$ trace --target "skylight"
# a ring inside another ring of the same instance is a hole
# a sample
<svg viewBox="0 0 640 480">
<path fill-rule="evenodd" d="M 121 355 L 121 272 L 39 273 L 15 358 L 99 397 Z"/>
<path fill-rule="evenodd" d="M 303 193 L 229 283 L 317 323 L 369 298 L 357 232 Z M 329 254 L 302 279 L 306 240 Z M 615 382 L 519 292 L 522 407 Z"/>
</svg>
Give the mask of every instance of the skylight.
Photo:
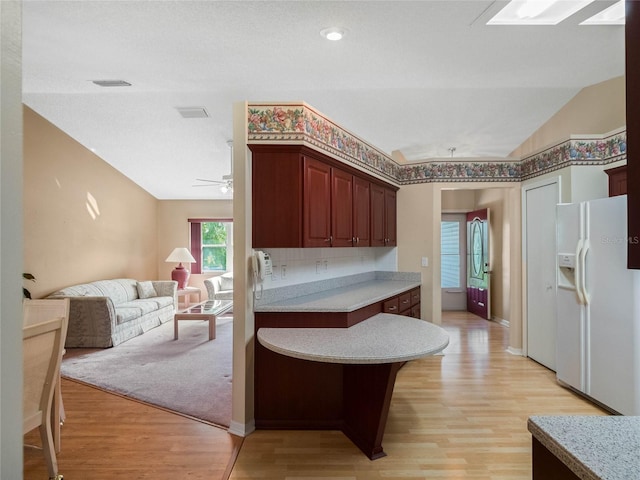
<svg viewBox="0 0 640 480">
<path fill-rule="evenodd" d="M 619 1 L 599 13 L 580 23 L 580 25 L 625 25 L 625 5 L 624 0 L 619 0 Z"/>
<path fill-rule="evenodd" d="M 594 1 L 595 0 L 512 0 L 496 15 L 486 24 L 490 25 L 556 25 Z"/>
</svg>

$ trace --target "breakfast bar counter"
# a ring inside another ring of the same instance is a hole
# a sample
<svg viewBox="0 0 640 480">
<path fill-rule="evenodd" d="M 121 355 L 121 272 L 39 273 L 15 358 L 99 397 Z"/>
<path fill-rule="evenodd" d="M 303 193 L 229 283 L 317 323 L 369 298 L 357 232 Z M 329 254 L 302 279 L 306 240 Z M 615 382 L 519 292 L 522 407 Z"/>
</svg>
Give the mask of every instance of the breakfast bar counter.
<svg viewBox="0 0 640 480">
<path fill-rule="evenodd" d="M 256 415 L 257 426 L 265 428 L 312 428 L 339 429 L 372 460 L 385 456 L 382 446 L 382 441 L 397 372 L 407 361 L 438 353 L 448 345 L 449 337 L 445 330 L 438 326 L 419 319 L 391 314 L 380 313 L 347 328 L 260 328 L 257 333 L 259 344 L 276 354 L 269 363 L 281 373 L 270 377 L 273 381 L 297 385 L 297 389 L 281 390 L 277 405 L 275 400 L 269 413 Z M 301 386 L 301 381 L 312 380 Z M 266 417 L 272 419 L 264 423 Z"/>
<path fill-rule="evenodd" d="M 533 480 L 549 479 L 558 480 L 627 480 L 640 478 L 640 417 L 630 416 L 532 416 L 527 423 L 533 438 Z"/>
<path fill-rule="evenodd" d="M 397 315 L 380 313 L 349 328 L 262 328 L 258 330 L 258 340 L 263 346 L 277 353 L 299 359 L 330 363 L 351 364 L 372 364 L 404 362 L 440 352 L 448 345 L 449 338 L 445 330 L 438 326 L 421 320 Z"/>
</svg>

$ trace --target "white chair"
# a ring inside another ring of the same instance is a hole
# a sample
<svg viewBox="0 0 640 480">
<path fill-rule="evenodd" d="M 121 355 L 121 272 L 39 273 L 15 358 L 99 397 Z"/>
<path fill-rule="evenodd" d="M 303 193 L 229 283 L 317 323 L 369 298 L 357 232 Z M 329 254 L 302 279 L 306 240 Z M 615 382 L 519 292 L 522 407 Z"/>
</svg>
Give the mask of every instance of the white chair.
<svg viewBox="0 0 640 480">
<path fill-rule="evenodd" d="M 209 300 L 233 300 L 233 272 L 228 272 L 219 276 L 206 279 L 204 281 L 205 287 L 206 285 Z"/>
<path fill-rule="evenodd" d="M 69 300 L 25 300 L 23 309 L 23 435 L 39 426 L 42 448 L 46 460 L 50 479 L 61 479 L 58 470 L 54 432 L 57 427 L 59 436 L 59 420 L 56 424 L 53 412 L 54 397 L 58 396 L 55 389 L 59 383 L 60 367 L 68 325 L 69 311 Z"/>
</svg>

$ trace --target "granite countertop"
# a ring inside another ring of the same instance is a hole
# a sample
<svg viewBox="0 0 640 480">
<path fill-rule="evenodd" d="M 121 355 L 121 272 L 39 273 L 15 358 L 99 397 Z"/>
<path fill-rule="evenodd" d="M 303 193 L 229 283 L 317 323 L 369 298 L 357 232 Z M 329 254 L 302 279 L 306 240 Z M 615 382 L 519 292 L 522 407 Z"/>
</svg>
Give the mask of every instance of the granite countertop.
<svg viewBox="0 0 640 480">
<path fill-rule="evenodd" d="M 622 416 L 531 416 L 528 422 L 528 428 L 532 435 L 582 480 L 627 480 L 640 478 L 640 417 Z"/>
<path fill-rule="evenodd" d="M 260 328 L 257 333 L 258 341 L 267 348 L 275 352 L 295 358 L 328 363 L 355 364 L 370 364 L 391 363 L 412 360 L 440 352 L 449 344 L 449 337 L 445 330 L 438 326 L 425 321 L 410 317 L 381 313 L 348 328 Z"/>
<path fill-rule="evenodd" d="M 350 312 L 415 288 L 421 285 L 420 281 L 402 280 L 386 280 L 376 279 L 350 285 L 294 297 L 265 304 L 254 305 L 254 311 L 259 312 Z"/>
</svg>

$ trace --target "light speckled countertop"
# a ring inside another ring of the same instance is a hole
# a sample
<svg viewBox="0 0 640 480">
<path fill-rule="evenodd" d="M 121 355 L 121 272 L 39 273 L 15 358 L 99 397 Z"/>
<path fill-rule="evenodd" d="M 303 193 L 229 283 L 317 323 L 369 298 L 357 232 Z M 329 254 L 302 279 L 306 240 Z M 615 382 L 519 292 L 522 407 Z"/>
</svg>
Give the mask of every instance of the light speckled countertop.
<svg viewBox="0 0 640 480">
<path fill-rule="evenodd" d="M 299 296 L 265 304 L 254 305 L 254 311 L 259 312 L 350 312 L 409 290 L 420 286 L 420 281 L 400 280 L 384 280 L 376 279 L 336 288 Z"/>
<path fill-rule="evenodd" d="M 528 428 L 532 435 L 582 480 L 631 480 L 640 479 L 640 417 L 620 416 L 531 416 L 528 422 Z"/>
<path fill-rule="evenodd" d="M 445 330 L 438 326 L 422 320 L 404 316 L 381 313 L 348 328 L 260 328 L 257 334 L 259 342 L 268 349 L 284 355 L 300 359 L 330 363 L 353 364 L 370 364 L 391 363 L 412 360 L 440 352 L 449 344 L 449 337 Z"/>
</svg>

